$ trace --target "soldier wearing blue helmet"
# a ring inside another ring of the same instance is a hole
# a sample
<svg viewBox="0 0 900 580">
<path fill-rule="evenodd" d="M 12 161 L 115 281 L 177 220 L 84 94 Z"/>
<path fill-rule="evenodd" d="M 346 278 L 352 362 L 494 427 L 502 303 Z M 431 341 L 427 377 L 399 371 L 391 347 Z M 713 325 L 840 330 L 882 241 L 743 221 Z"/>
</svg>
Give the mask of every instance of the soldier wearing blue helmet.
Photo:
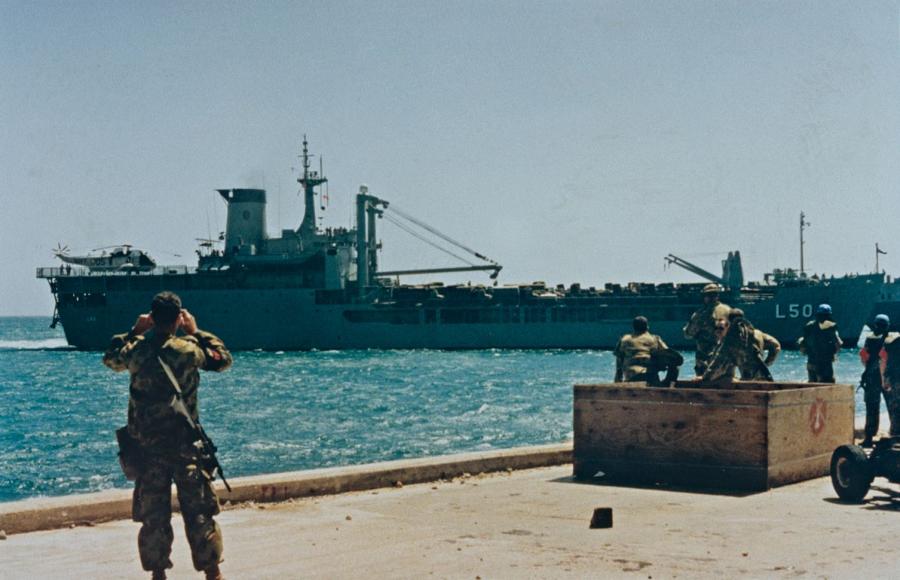
<svg viewBox="0 0 900 580">
<path fill-rule="evenodd" d="M 866 418 L 863 447 L 873 447 L 873 438 L 878 432 L 881 407 L 880 402 L 883 395 L 891 420 L 891 435 L 900 434 L 900 399 L 892 386 L 897 381 L 894 377 L 898 361 L 890 361 L 889 351 L 895 350 L 896 333 L 889 333 L 890 319 L 886 314 L 880 314 L 875 317 L 872 327 L 873 332 L 867 337 L 859 356 L 865 366 L 861 382 L 865 394 Z M 882 372 L 882 363 L 884 363 L 884 376 Z"/>
<path fill-rule="evenodd" d="M 820 304 L 816 309 L 815 318 L 804 326 L 803 335 L 798 342 L 801 352 L 805 353 L 807 357 L 808 382 L 835 383 L 833 365 L 836 355 L 841 348 L 842 342 L 839 337 L 837 324 L 832 320 L 832 310 L 829 304 Z"/>
<path fill-rule="evenodd" d="M 888 332 L 884 342 L 884 363 L 882 369 L 882 389 L 884 394 L 890 422 L 889 437 L 900 437 L 900 335 L 896 332 Z"/>
</svg>

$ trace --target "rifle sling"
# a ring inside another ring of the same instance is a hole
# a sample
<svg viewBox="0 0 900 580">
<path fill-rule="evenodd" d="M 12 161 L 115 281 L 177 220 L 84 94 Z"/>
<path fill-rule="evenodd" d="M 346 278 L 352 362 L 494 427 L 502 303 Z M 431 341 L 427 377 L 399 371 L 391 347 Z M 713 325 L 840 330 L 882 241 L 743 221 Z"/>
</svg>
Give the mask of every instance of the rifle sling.
<svg viewBox="0 0 900 580">
<path fill-rule="evenodd" d="M 198 431 L 198 424 L 191 416 L 184 402 L 182 394 L 182 390 L 170 366 L 159 356 L 156 357 L 162 367 L 172 386 L 175 392 L 175 398 L 183 410 L 181 413 L 187 421 L 189 425 L 195 432 Z M 178 411 L 179 411 L 177 404 L 172 406 Z"/>
<path fill-rule="evenodd" d="M 180 385 L 171 368 L 160 356 L 156 357 L 172 385 L 174 391 L 173 409 L 185 418 L 189 426 L 199 438 L 199 441 L 207 448 L 212 464 L 212 477 L 217 473 L 228 491 L 231 492 L 231 488 L 224 475 L 222 467 L 215 455 L 218 450 L 212 441 L 206 434 L 199 422 L 194 420 L 191 416 L 184 402 Z"/>
</svg>

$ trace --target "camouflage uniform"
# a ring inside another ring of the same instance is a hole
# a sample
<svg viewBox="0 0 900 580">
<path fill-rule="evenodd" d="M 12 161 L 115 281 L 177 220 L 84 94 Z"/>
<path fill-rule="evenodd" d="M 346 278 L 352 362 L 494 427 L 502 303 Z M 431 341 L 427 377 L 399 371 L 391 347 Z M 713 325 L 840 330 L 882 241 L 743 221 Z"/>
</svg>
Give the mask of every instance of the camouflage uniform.
<svg viewBox="0 0 900 580">
<path fill-rule="evenodd" d="M 818 321 L 813 320 L 804 325 L 803 336 L 799 342 L 800 350 L 807 355 L 808 382 L 835 383 L 833 364 L 836 354 L 840 350 L 842 343 L 839 337 L 837 324 L 831 320 Z"/>
<path fill-rule="evenodd" d="M 883 389 L 890 421 L 890 437 L 900 437 L 900 334 L 893 332 L 888 334 L 884 342 L 884 356 L 882 364 Z"/>
<path fill-rule="evenodd" d="M 741 379 L 746 380 L 773 381 L 772 376 L 762 358 L 755 330 L 746 320 L 732 323 L 724 337 L 715 349 L 707 368 L 701 378 L 706 382 L 729 382 L 733 380 L 736 368 L 741 369 Z"/>
<path fill-rule="evenodd" d="M 647 381 L 653 355 L 669 349 L 664 341 L 658 336 L 646 331 L 639 334 L 626 334 L 621 337 L 614 351 L 616 358 L 616 382 L 623 381 L 627 382 L 642 381 Z"/>
<path fill-rule="evenodd" d="M 731 308 L 725 304 L 717 301 L 709 304 L 705 304 L 693 313 L 688 323 L 683 329 L 684 335 L 687 339 L 694 339 L 696 343 L 695 374 L 699 376 L 703 375 L 717 346 L 718 341 L 715 335 L 715 321 L 728 318 Z"/>
<path fill-rule="evenodd" d="M 201 468 L 184 418 L 177 415 L 170 405 L 174 389 L 157 357 L 162 358 L 171 368 L 181 387 L 185 404 L 194 419 L 198 418 L 198 403 L 199 369 L 217 371 L 225 370 L 232 364 L 232 357 L 219 338 L 208 332 L 199 331 L 189 336 L 159 336 L 152 330 L 141 336 L 129 334 L 115 335 L 103 358 L 104 364 L 115 371 L 129 370 L 131 376 L 128 421 L 128 433 L 137 440 L 143 453 L 144 461 L 133 495 L 133 520 L 143 523 L 137 538 L 142 567 L 147 571 L 171 568 L 170 554 L 173 537 L 171 522 L 171 482 L 175 482 L 182 514 L 195 568 L 201 571 L 219 563 L 222 558 L 222 538 L 220 529 L 213 518 L 219 511 L 218 499 L 212 486 L 210 474 Z"/>
</svg>

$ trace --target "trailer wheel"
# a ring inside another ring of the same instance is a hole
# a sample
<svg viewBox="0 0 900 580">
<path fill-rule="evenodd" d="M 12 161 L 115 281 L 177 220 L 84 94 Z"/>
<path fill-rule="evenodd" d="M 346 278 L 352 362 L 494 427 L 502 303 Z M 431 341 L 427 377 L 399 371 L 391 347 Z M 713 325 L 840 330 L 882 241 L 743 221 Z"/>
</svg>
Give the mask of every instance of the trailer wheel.
<svg viewBox="0 0 900 580">
<path fill-rule="evenodd" d="M 873 479 L 873 474 L 866 455 L 861 447 L 854 445 L 842 445 L 835 450 L 832 456 L 830 473 L 833 486 L 840 499 L 844 501 L 856 503 L 861 502 L 868 492 Z"/>
</svg>

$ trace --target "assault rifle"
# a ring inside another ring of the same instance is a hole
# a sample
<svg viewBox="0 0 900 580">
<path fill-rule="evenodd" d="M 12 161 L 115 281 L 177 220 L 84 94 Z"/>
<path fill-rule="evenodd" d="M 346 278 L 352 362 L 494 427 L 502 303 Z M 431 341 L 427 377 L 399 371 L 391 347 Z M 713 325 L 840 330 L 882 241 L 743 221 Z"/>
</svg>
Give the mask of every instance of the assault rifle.
<svg viewBox="0 0 900 580">
<path fill-rule="evenodd" d="M 885 335 L 866 337 L 865 345 L 861 351 L 865 362 L 865 366 L 860 378 L 860 383 L 857 389 L 867 392 L 871 389 L 881 389 L 880 351 L 881 353 L 884 343 Z M 874 356 L 872 353 L 873 349 L 875 352 Z"/>
<path fill-rule="evenodd" d="M 218 475 L 228 491 L 232 491 L 224 475 L 221 465 L 216 456 L 217 448 L 213 442 L 206 433 L 201 424 L 193 419 L 183 399 L 181 388 L 170 366 L 158 356 L 158 360 L 174 389 L 174 395 L 170 405 L 175 412 L 185 420 L 189 428 L 199 455 L 200 462 L 203 468 L 208 470 L 213 479 Z"/>
</svg>

